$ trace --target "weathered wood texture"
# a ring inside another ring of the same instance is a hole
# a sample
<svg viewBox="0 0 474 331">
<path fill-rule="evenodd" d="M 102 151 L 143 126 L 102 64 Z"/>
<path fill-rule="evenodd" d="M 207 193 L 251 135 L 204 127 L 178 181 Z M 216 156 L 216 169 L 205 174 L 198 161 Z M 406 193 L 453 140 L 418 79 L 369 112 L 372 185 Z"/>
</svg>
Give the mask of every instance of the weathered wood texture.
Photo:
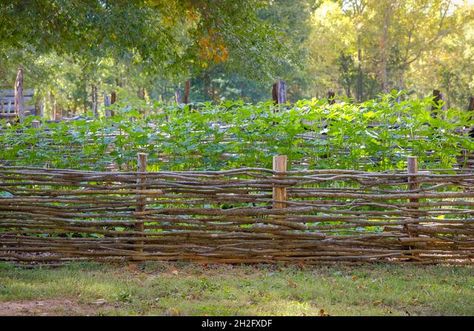
<svg viewBox="0 0 474 331">
<path fill-rule="evenodd" d="M 440 90 L 435 89 L 434 91 L 433 89 L 433 105 L 431 109 L 433 118 L 434 117 L 438 117 L 437 116 L 442 113 L 439 111 L 444 110 L 444 97 Z"/>
<path fill-rule="evenodd" d="M 331 104 L 331 105 L 336 103 L 335 96 L 335 92 L 331 90 L 329 92 L 328 90 L 327 97 L 328 103 Z"/>
<path fill-rule="evenodd" d="M 417 173 L 416 178 L 406 172 L 378 173 L 343 170 L 288 171 L 281 177 L 274 170 L 253 168 L 202 172 L 95 172 L 36 168 L 0 167 L 0 260 L 35 261 L 86 259 L 91 260 L 182 260 L 202 262 L 241 263 L 278 262 L 318 264 L 339 262 L 354 263 L 383 261 L 388 262 L 474 264 L 474 172 L 443 170 Z M 273 208 L 273 187 L 286 188 L 288 199 L 283 208 Z M 143 229 L 136 227 L 138 218 L 144 222 Z M 416 237 L 409 235 L 407 228 L 416 233 Z"/>
<path fill-rule="evenodd" d="M 25 114 L 24 103 L 23 82 L 23 70 L 22 68 L 18 69 L 18 70 L 14 88 L 15 92 L 15 112 L 19 117 L 21 121 L 24 118 Z"/>
<path fill-rule="evenodd" d="M 15 108 L 15 90 L 1 89 L 0 92 L 0 118 L 16 117 L 18 114 Z M 32 100 L 34 95 L 34 89 L 23 89 L 23 100 L 22 98 L 24 115 L 36 114 L 35 104 L 32 104 Z"/>
<path fill-rule="evenodd" d="M 472 95 L 469 99 L 468 106 L 467 110 L 469 111 L 473 111 L 474 109 L 474 98 Z"/>
<path fill-rule="evenodd" d="M 273 190 L 273 208 L 286 208 L 287 192 L 286 187 L 282 186 L 282 187 L 274 185 Z M 280 178 L 284 178 L 285 174 L 287 170 L 287 155 L 278 155 L 273 158 L 273 170 L 277 173 L 274 177 Z"/>
<path fill-rule="evenodd" d="M 137 200 L 136 208 L 137 222 L 135 226 L 135 230 L 139 233 L 138 237 L 143 237 L 142 233 L 144 232 L 144 218 L 142 215 L 145 210 L 146 206 L 146 195 L 139 193 L 137 193 Z M 147 170 L 147 153 L 138 153 L 138 170 L 139 174 L 137 180 L 137 192 L 146 191 L 146 178 L 145 174 Z M 136 243 L 138 244 L 137 251 L 143 252 L 144 245 L 144 241 L 140 241 Z"/>
<path fill-rule="evenodd" d="M 184 94 L 184 98 L 183 102 L 186 104 L 188 104 L 190 101 L 190 96 L 191 82 L 188 78 L 188 80 L 186 80 L 185 85 Z"/>
<path fill-rule="evenodd" d="M 278 80 L 277 82 L 273 84 L 272 89 L 272 98 L 275 104 L 283 104 L 287 102 L 286 83 L 282 80 Z"/>
</svg>

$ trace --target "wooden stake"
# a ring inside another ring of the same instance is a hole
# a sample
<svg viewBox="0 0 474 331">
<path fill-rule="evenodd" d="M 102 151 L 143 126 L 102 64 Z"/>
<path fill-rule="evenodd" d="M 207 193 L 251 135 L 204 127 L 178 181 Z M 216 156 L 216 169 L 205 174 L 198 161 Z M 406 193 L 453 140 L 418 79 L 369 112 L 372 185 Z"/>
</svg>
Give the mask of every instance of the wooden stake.
<svg viewBox="0 0 474 331">
<path fill-rule="evenodd" d="M 186 80 L 185 85 L 184 96 L 184 100 L 183 100 L 185 104 L 187 104 L 189 103 L 189 99 L 191 84 L 190 79 Z"/>
<path fill-rule="evenodd" d="M 32 123 L 32 127 L 35 128 L 39 128 L 40 126 L 40 121 L 36 120 L 33 120 Z"/>
<path fill-rule="evenodd" d="M 408 177 L 409 189 L 410 190 L 415 190 L 419 189 L 420 185 L 416 182 L 417 180 L 416 175 L 418 172 L 418 170 L 417 157 L 413 156 L 409 156 L 407 160 L 407 171 L 409 175 Z M 418 203 L 418 198 L 409 199 L 411 203 Z"/>
<path fill-rule="evenodd" d="M 278 96 L 277 87 L 277 83 L 274 83 L 272 86 L 272 99 L 274 103 L 274 104 L 278 104 Z"/>
<path fill-rule="evenodd" d="M 434 91 L 433 89 L 433 103 L 434 103 L 431 109 L 433 118 L 436 118 L 439 112 L 439 111 L 443 109 L 443 99 L 444 101 L 443 95 L 440 91 L 435 89 Z"/>
<path fill-rule="evenodd" d="M 328 102 L 330 105 L 335 104 L 336 100 L 335 102 L 335 92 L 331 90 L 329 90 L 327 94 L 327 98 Z"/>
<path fill-rule="evenodd" d="M 146 189 L 146 180 L 144 175 L 142 174 L 146 172 L 147 162 L 147 153 L 138 153 L 138 172 L 139 172 L 137 180 L 137 190 L 142 191 Z M 141 194 L 137 194 L 137 201 L 136 212 L 139 213 L 145 211 L 146 205 L 146 196 Z M 135 230 L 141 233 L 138 237 L 144 237 L 143 233 L 144 231 L 144 221 L 142 220 L 142 216 L 137 216 L 137 222 L 135 228 Z M 137 243 L 139 245 L 137 249 L 138 252 L 143 252 L 144 242 L 139 240 Z"/>
<path fill-rule="evenodd" d="M 278 209 L 286 207 L 286 203 L 282 201 L 287 201 L 287 191 L 285 187 L 274 186 L 273 191 L 273 208 Z M 274 156 L 273 161 L 273 169 L 274 171 L 283 173 L 287 171 L 287 155 L 277 155 L 279 156 Z M 282 178 L 286 175 L 282 174 L 275 174 L 274 176 L 278 178 Z"/>
<path fill-rule="evenodd" d="M 407 163 L 408 183 L 408 189 L 411 191 L 419 189 L 420 185 L 417 181 L 416 175 L 418 172 L 418 168 L 417 157 L 413 156 L 409 156 L 407 159 Z M 404 225 L 405 229 L 410 237 L 417 237 L 417 235 L 411 232 L 408 225 Z M 418 204 L 420 199 L 416 198 L 410 198 L 409 200 L 410 204 Z M 409 209 L 418 210 L 418 206 L 414 206 Z M 414 219 L 418 218 L 418 216 L 413 216 Z M 412 248 L 410 245 L 410 249 Z M 417 225 L 418 223 L 414 224 Z"/>
<path fill-rule="evenodd" d="M 286 83 L 282 80 L 278 80 L 272 87 L 272 98 L 275 104 L 283 104 L 287 102 L 286 85 Z"/>
<path fill-rule="evenodd" d="M 15 95 L 14 102 L 15 112 L 19 117 L 20 121 L 22 121 L 24 117 L 24 106 L 23 85 L 23 70 L 24 69 L 20 68 L 18 70 L 14 88 Z"/>
</svg>

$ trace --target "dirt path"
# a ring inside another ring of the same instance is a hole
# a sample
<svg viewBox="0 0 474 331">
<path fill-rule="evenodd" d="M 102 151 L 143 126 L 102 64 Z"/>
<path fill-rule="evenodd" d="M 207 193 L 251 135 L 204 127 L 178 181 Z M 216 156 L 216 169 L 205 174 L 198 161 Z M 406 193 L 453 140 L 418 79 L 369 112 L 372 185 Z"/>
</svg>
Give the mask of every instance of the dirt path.
<svg viewBox="0 0 474 331">
<path fill-rule="evenodd" d="M 40 300 L 0 302 L 0 316 L 24 316 L 28 315 L 43 316 L 87 316 L 96 315 L 101 311 L 113 308 L 105 302 L 99 300 L 95 303 L 90 305 L 84 304 L 80 304 L 68 299 L 52 299 L 48 300 Z"/>
</svg>

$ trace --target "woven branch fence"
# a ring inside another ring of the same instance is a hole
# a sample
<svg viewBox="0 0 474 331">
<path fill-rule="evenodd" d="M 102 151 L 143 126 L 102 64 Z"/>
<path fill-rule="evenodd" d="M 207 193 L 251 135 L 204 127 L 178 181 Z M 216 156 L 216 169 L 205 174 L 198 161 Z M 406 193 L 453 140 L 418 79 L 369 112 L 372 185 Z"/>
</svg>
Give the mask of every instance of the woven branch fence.
<svg viewBox="0 0 474 331">
<path fill-rule="evenodd" d="M 416 158 L 409 158 L 406 172 L 375 173 L 351 170 L 324 170 L 286 171 L 286 156 L 275 156 L 273 169 L 248 168 L 222 171 L 146 172 L 146 154 L 139 154 L 139 172 L 104 172 L 18 167 L 0 167 L 0 260 L 16 261 L 109 260 L 183 260 L 210 263 L 265 263 L 282 262 L 315 264 L 341 262 L 354 263 L 383 261 L 389 262 L 474 264 L 474 173 L 463 170 L 443 170 L 417 171 Z"/>
</svg>

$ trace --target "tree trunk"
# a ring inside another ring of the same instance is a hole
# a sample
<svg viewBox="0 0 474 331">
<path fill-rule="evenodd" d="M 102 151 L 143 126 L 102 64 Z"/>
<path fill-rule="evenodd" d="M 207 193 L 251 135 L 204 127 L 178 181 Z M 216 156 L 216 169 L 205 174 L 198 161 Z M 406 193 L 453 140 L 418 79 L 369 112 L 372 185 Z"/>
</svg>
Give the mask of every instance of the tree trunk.
<svg viewBox="0 0 474 331">
<path fill-rule="evenodd" d="M 474 111 L 474 96 L 471 96 L 469 99 L 468 107 L 467 110 L 470 111 Z M 474 138 L 474 127 L 472 127 L 469 132 L 469 136 L 472 138 Z M 472 118 L 471 116 L 470 121 Z"/>
<path fill-rule="evenodd" d="M 111 99 L 106 92 L 105 94 L 104 92 L 104 102 L 105 112 L 105 116 L 108 117 L 112 116 L 111 110 L 109 108 L 111 104 Z"/>
<path fill-rule="evenodd" d="M 469 102 L 467 110 L 470 111 L 474 111 L 474 96 L 472 96 L 469 98 Z"/>
<path fill-rule="evenodd" d="M 181 101 L 181 97 L 179 88 L 176 88 L 175 93 L 175 102 L 178 104 L 180 104 Z"/>
<path fill-rule="evenodd" d="M 189 99 L 190 93 L 191 83 L 189 78 L 185 83 L 184 98 L 184 103 L 187 104 L 189 103 Z"/>
<path fill-rule="evenodd" d="M 380 63 L 379 76 L 381 87 L 382 93 L 387 93 L 389 90 L 388 81 L 388 77 L 387 69 L 389 53 L 389 28 L 391 20 L 392 14 L 392 5 L 389 1 L 383 11 L 383 26 L 382 33 L 380 41 Z"/>
<path fill-rule="evenodd" d="M 141 99 L 145 99 L 145 89 L 143 88 L 139 88 L 137 94 L 137 96 Z"/>
<path fill-rule="evenodd" d="M 359 44 L 357 52 L 358 64 L 357 84 L 356 91 L 356 98 L 358 102 L 362 102 L 364 97 L 363 96 L 363 79 L 362 64 L 361 66 L 362 60 L 362 51 Z M 347 98 L 351 96 L 350 90 L 350 86 L 346 91 Z M 358 39 L 358 45 L 360 42 L 359 37 Z"/>
<path fill-rule="evenodd" d="M 95 118 L 96 117 L 97 119 L 98 115 L 98 96 L 97 87 L 96 85 L 92 85 L 91 98 L 92 96 L 92 110 Z"/>
<path fill-rule="evenodd" d="M 212 97 L 210 92 L 210 88 L 211 82 L 210 76 L 208 71 L 205 71 L 203 74 L 203 83 L 204 95 L 211 99 Z"/>
</svg>

